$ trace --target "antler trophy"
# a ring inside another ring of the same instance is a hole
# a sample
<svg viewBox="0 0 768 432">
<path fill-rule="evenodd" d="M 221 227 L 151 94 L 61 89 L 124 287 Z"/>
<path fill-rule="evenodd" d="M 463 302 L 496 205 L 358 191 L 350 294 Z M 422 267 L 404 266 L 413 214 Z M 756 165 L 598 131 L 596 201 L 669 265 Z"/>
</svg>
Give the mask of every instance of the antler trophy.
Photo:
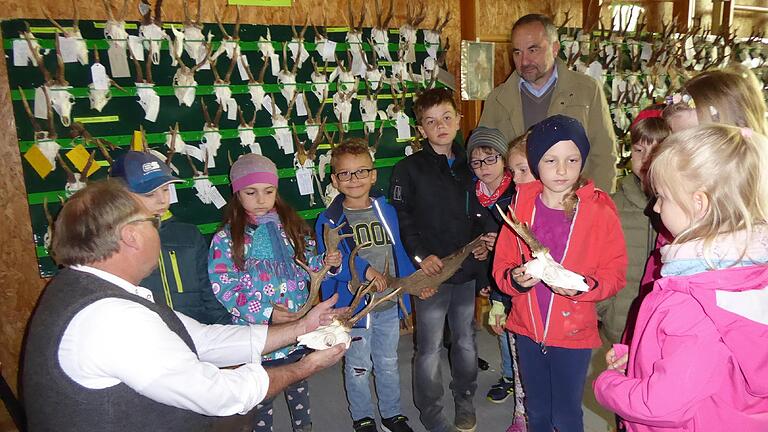
<svg viewBox="0 0 768 432">
<path fill-rule="evenodd" d="M 525 274 L 541 280 L 545 283 L 550 286 L 586 292 L 589 288 L 582 276 L 564 268 L 561 264 L 555 261 L 549 253 L 549 249 L 542 245 L 535 237 L 529 227 L 518 220 L 510 207 L 509 210 L 509 216 L 504 213 L 497 205 L 497 210 L 508 226 L 529 246 L 532 255 L 534 259 L 525 264 Z"/>
<path fill-rule="evenodd" d="M 359 250 L 364 245 L 358 245 L 350 255 L 348 263 L 352 278 L 349 284 L 349 288 L 355 295 L 346 313 L 336 317 L 331 324 L 319 327 L 311 332 L 298 337 L 298 343 L 312 349 L 322 350 L 343 342 L 348 348 L 352 340 L 349 333 L 354 325 L 383 302 L 395 300 L 403 293 L 419 296 L 425 289 L 438 287 L 457 272 L 464 261 L 475 248 L 483 242 L 481 235 L 466 245 L 449 255 L 441 259 L 443 263 L 443 269 L 438 275 L 428 276 L 420 269 L 409 276 L 404 278 L 390 277 L 387 263 L 383 272 L 386 276 L 387 286 L 391 291 L 380 297 L 376 297 L 374 285 L 370 282 L 361 283 L 353 262 Z M 311 273 L 310 295 L 312 299 L 314 292 L 318 292 L 325 273 Z M 355 310 L 366 296 L 371 296 L 365 307 L 355 314 Z M 331 231 L 325 226 L 325 232 Z M 335 229 L 341 229 L 342 225 Z"/>
</svg>

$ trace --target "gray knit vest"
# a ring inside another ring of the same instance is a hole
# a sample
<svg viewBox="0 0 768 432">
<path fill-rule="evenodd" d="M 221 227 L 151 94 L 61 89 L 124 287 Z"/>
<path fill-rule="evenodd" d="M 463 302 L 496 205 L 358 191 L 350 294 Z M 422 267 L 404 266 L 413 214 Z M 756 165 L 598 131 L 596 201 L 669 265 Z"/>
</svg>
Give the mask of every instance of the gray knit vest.
<svg viewBox="0 0 768 432">
<path fill-rule="evenodd" d="M 534 95 L 522 84 L 520 91 L 522 105 L 524 126 L 527 131 L 532 126 L 547 118 L 547 115 L 556 83 L 555 83 L 543 94 L 539 97 Z"/>
<path fill-rule="evenodd" d="M 65 330 L 74 316 L 88 305 L 105 298 L 120 298 L 136 302 L 158 314 L 172 332 L 176 333 L 196 354 L 194 343 L 182 323 L 172 310 L 165 306 L 156 304 L 129 293 L 117 286 L 91 274 L 64 268 L 47 286 L 30 321 L 26 341 L 22 377 L 22 392 L 28 420 L 29 432 L 50 431 L 66 432 L 105 431 L 172 431 L 187 432 L 211 430 L 214 418 L 159 403 L 141 395 L 123 383 L 104 389 L 89 389 L 78 384 L 68 377 L 58 363 L 58 349 Z"/>
</svg>

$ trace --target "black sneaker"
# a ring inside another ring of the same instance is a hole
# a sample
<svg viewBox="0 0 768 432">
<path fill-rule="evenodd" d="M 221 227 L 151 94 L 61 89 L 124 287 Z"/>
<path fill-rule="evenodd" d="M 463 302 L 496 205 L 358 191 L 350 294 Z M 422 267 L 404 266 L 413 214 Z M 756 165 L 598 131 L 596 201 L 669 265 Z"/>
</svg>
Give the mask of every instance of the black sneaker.
<svg viewBox="0 0 768 432">
<path fill-rule="evenodd" d="M 501 403 L 505 401 L 509 396 L 513 394 L 514 390 L 514 382 L 511 378 L 501 377 L 498 382 L 491 387 L 487 394 L 487 399 L 494 403 Z"/>
<path fill-rule="evenodd" d="M 408 418 L 402 415 L 397 415 L 389 418 L 382 419 L 382 428 L 384 432 L 414 432 L 408 424 Z"/>
<path fill-rule="evenodd" d="M 378 432 L 374 418 L 366 417 L 359 420 L 353 421 L 353 428 L 355 432 Z"/>
</svg>

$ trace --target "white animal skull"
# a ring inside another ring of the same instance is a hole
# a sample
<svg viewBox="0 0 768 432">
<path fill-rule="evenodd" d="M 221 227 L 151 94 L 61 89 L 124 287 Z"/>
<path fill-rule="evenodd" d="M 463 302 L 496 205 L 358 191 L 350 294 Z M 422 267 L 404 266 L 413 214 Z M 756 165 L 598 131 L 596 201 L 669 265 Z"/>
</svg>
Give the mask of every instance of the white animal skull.
<svg viewBox="0 0 768 432">
<path fill-rule="evenodd" d="M 150 120 L 153 116 L 156 117 L 155 108 L 159 109 L 160 99 L 154 88 L 154 84 L 150 83 L 136 83 L 136 89 L 139 100 L 138 102 L 145 112 L 145 114 Z"/>
<path fill-rule="evenodd" d="M 338 120 L 342 122 L 345 130 L 347 130 L 352 107 L 352 100 L 355 94 L 338 91 L 333 95 L 333 110 Z"/>
<path fill-rule="evenodd" d="M 197 60 L 203 57 L 206 52 L 206 48 L 204 44 L 205 37 L 199 27 L 192 25 L 190 26 L 185 26 L 183 30 L 184 40 L 184 50 L 190 58 Z"/>
<path fill-rule="evenodd" d="M 251 147 L 255 144 L 255 140 L 256 136 L 252 128 L 242 128 L 242 127 L 238 129 L 238 136 L 240 140 L 240 144 L 244 147 L 248 146 Z"/>
<path fill-rule="evenodd" d="M 73 87 L 69 86 L 52 85 L 47 88 L 47 90 L 51 100 L 51 104 L 54 110 L 59 114 L 62 125 L 66 127 L 70 126 L 71 118 L 70 118 L 72 107 L 75 101 L 74 96 L 68 91 Z"/>
<path fill-rule="evenodd" d="M 256 111 L 259 111 L 262 107 L 262 102 L 266 94 L 262 84 L 249 84 L 248 89 L 251 99 Z"/>
<path fill-rule="evenodd" d="M 545 283 L 550 286 L 586 292 L 589 288 L 582 276 L 566 269 L 559 263 L 554 260 L 548 252 L 541 254 L 533 253 L 535 258 L 525 264 L 526 274 L 533 277 L 541 280 Z"/>
<path fill-rule="evenodd" d="M 116 46 L 124 51 L 127 47 L 128 34 L 125 29 L 125 21 L 108 20 L 105 24 L 104 31 L 105 38 L 108 40 L 111 46 Z"/>
<path fill-rule="evenodd" d="M 378 112 L 378 108 L 377 99 L 370 97 L 364 97 L 360 102 L 360 108 L 361 118 L 365 123 L 365 129 L 370 133 L 374 131 L 375 127 L 375 122 Z"/>
<path fill-rule="evenodd" d="M 180 106 L 185 105 L 190 108 L 194 102 L 196 95 L 196 86 L 198 85 L 191 70 L 180 67 L 177 70 L 173 78 L 174 93 L 178 100 Z"/>
<path fill-rule="evenodd" d="M 388 42 L 389 44 L 388 34 L 386 29 L 373 28 L 371 31 L 371 37 L 374 43 L 374 49 L 376 54 L 379 58 L 383 58 L 388 61 L 392 61 L 391 55 L 389 51 Z"/>
<path fill-rule="evenodd" d="M 154 23 L 147 25 L 141 25 L 139 31 L 140 35 L 144 40 L 144 42 L 148 42 L 148 50 L 151 55 L 152 63 L 156 65 L 160 63 L 161 47 L 162 41 L 168 39 L 168 37 L 161 27 Z"/>
<path fill-rule="evenodd" d="M 312 91 L 318 100 L 318 102 L 322 102 L 324 98 L 328 91 L 328 81 L 326 73 L 318 72 L 313 71 L 311 75 Z"/>
<path fill-rule="evenodd" d="M 173 40 L 169 40 L 170 47 L 169 52 L 172 61 L 171 66 L 178 66 L 177 58 L 180 58 L 184 50 L 185 35 L 183 31 L 177 30 L 175 26 L 171 25 L 171 31 L 174 36 Z"/>
<path fill-rule="evenodd" d="M 340 343 L 344 344 L 347 349 L 351 343 L 351 338 L 349 334 L 349 330 L 335 319 L 331 324 L 319 327 L 315 330 L 309 333 L 297 337 L 298 345 L 302 345 L 315 350 L 322 350 L 330 348 Z"/>
<path fill-rule="evenodd" d="M 221 145 L 221 136 L 220 132 L 218 128 L 205 125 L 203 128 L 203 136 L 201 140 L 205 145 L 205 147 L 209 160 L 212 160 L 216 156 Z"/>
<path fill-rule="evenodd" d="M 75 180 L 73 183 L 67 182 L 65 185 L 65 193 L 67 197 L 73 196 L 73 194 L 86 187 L 86 183 L 81 180 L 81 173 L 73 173 Z"/>
<path fill-rule="evenodd" d="M 95 89 L 92 82 L 89 86 L 89 92 L 90 108 L 95 110 L 101 112 L 106 105 L 111 99 L 112 95 L 110 89 L 103 90 Z"/>
</svg>

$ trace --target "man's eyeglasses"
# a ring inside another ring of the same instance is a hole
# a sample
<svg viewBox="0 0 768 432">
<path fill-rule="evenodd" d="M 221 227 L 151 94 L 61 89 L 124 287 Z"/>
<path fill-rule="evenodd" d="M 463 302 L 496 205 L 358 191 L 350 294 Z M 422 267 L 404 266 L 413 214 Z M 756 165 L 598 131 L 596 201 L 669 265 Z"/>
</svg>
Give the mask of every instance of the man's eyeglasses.
<svg viewBox="0 0 768 432">
<path fill-rule="evenodd" d="M 159 229 L 161 225 L 162 221 L 162 216 L 160 215 L 154 215 L 152 216 L 138 219 L 132 220 L 126 223 L 127 224 L 131 224 L 141 222 L 151 222 L 153 226 L 157 229 Z"/>
<path fill-rule="evenodd" d="M 357 179 L 363 179 L 368 178 L 370 174 L 374 169 L 363 168 L 355 171 L 343 171 L 335 173 L 334 174 L 338 181 L 346 182 L 351 180 L 353 175 Z"/>
<path fill-rule="evenodd" d="M 490 166 L 496 164 L 498 160 L 501 156 L 499 153 L 495 155 L 491 156 L 481 159 L 475 159 L 470 161 L 470 166 L 474 169 L 480 168 L 484 164 Z"/>
</svg>

